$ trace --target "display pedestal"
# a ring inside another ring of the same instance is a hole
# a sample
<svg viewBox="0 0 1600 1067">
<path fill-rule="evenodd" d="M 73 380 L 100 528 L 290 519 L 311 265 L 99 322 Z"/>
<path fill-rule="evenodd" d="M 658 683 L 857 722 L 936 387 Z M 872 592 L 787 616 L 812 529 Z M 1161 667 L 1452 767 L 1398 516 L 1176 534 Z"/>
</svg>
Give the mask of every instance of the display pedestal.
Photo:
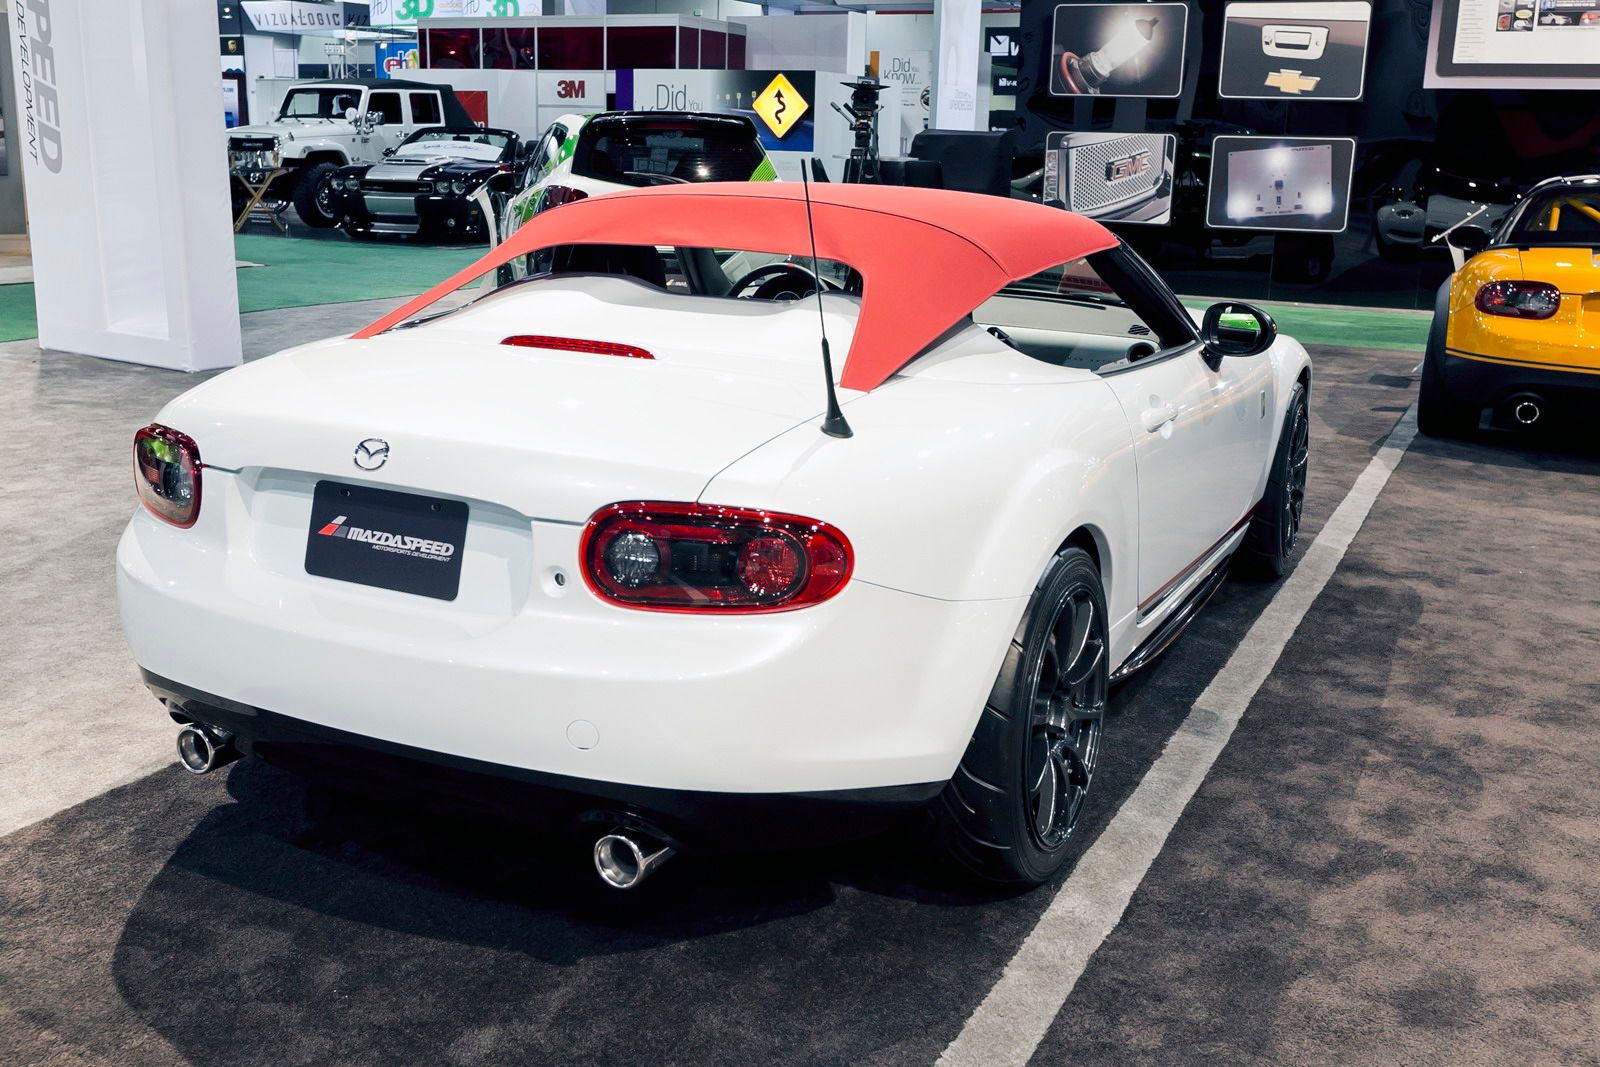
<svg viewBox="0 0 1600 1067">
<path fill-rule="evenodd" d="M 10 156 L 24 167 L 41 347 L 172 369 L 199 371 L 238 365 L 242 357 L 220 69 L 216 59 L 217 7 L 212 0 L 11 0 L 11 43 L 18 115 L 6 115 Z"/>
</svg>

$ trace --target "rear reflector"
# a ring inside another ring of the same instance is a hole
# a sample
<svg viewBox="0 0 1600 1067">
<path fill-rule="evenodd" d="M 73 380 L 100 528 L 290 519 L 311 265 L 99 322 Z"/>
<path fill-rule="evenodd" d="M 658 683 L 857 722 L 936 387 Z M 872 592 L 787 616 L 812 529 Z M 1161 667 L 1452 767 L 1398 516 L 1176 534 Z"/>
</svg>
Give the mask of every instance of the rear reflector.
<svg viewBox="0 0 1600 1067">
<path fill-rule="evenodd" d="M 617 343 L 537 335 L 515 335 L 503 339 L 502 344 L 511 346 L 547 349 L 616 356 L 639 359 L 652 360 L 653 354 L 636 346 Z"/>
</svg>

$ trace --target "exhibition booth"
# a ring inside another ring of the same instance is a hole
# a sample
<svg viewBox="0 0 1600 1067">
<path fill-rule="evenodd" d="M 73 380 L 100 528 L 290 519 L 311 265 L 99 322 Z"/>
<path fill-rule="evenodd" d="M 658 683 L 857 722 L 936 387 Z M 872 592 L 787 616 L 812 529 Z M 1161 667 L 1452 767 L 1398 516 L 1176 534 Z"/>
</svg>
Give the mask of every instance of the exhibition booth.
<svg viewBox="0 0 1600 1067">
<path fill-rule="evenodd" d="M 1600 992 L 1596 645 L 1600 624 L 1600 0 L 388 0 L 0 0 L 0 417 L 12 446 L 0 507 L 0 1063 L 660 1063 L 1591 1062 Z"/>
</svg>

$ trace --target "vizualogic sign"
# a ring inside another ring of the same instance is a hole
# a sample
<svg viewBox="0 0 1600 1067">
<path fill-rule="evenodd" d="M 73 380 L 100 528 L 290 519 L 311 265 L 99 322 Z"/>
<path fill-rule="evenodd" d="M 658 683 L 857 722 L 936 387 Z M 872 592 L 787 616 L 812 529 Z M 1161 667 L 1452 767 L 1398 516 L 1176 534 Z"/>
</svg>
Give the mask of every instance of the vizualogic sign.
<svg viewBox="0 0 1600 1067">
<path fill-rule="evenodd" d="M 336 30 L 345 27 L 343 6 L 332 6 L 292 0 L 245 0 L 241 7 L 255 29 L 262 32 L 297 33 Z"/>
</svg>

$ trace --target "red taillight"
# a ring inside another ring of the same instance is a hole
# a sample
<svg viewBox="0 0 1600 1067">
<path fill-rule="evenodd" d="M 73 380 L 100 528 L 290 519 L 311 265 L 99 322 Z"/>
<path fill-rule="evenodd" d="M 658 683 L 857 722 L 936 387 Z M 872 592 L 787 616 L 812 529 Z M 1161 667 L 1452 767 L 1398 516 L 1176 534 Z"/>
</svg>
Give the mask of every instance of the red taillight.
<svg viewBox="0 0 1600 1067">
<path fill-rule="evenodd" d="M 1560 293 L 1557 287 L 1548 283 L 1533 281 L 1499 280 L 1484 285 L 1476 295 L 1475 306 L 1484 313 L 1500 316 L 1546 320 L 1555 315 L 1560 305 Z"/>
<path fill-rule="evenodd" d="M 617 356 L 638 359 L 653 360 L 653 354 L 639 347 L 625 344 L 539 335 L 513 335 L 500 342 L 505 345 Z"/>
<path fill-rule="evenodd" d="M 787 610 L 816 604 L 836 594 L 848 582 L 853 563 L 851 546 L 841 531 L 824 522 L 798 516 L 749 509 L 700 504 L 639 502 L 608 505 L 589 519 L 579 550 L 587 583 L 601 598 L 632 608 L 673 611 L 756 612 Z"/>
<path fill-rule="evenodd" d="M 152 514 L 177 527 L 190 528 L 197 521 L 201 500 L 201 463 L 198 448 L 190 437 L 161 425 L 153 424 L 137 431 L 134 442 L 136 491 L 141 502 Z"/>
<path fill-rule="evenodd" d="M 579 189 L 557 185 L 546 186 L 541 196 L 536 211 L 544 211 L 587 198 L 587 193 Z"/>
</svg>

